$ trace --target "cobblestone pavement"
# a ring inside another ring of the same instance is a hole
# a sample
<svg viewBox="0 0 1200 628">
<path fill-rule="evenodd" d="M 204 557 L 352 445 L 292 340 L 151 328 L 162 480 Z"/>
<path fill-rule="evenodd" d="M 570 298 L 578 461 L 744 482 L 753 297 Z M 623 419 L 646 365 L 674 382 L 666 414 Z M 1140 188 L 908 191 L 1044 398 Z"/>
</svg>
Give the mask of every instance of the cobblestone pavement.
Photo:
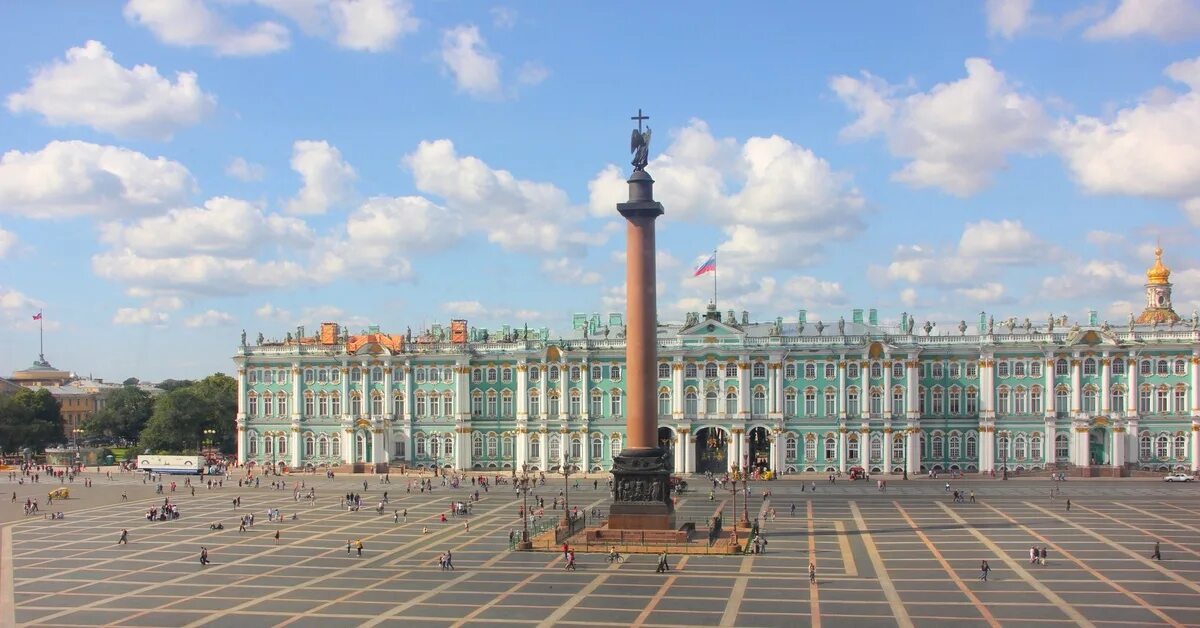
<svg viewBox="0 0 1200 628">
<path fill-rule="evenodd" d="M 977 503 L 953 504 L 939 480 L 892 481 L 886 493 L 864 483 L 818 481 L 815 493 L 793 480 L 751 484 L 750 515 L 760 514 L 769 544 L 764 556 L 674 556 L 669 574 L 656 574 L 654 555 L 633 555 L 611 565 L 599 554 L 578 554 L 579 571 L 565 572 L 559 554 L 509 552 L 508 533 L 520 526 L 512 488 L 503 485 L 481 494 L 465 527 L 463 518 L 438 521 L 452 499 L 463 500 L 472 489 L 436 488 L 432 495 L 406 492 L 404 479 L 393 476 L 391 485 L 365 478 L 293 477 L 286 489 L 226 487 L 168 492 L 183 516 L 171 522 L 146 522 L 143 512 L 164 499 L 135 477 L 93 475 L 95 487 L 70 484 L 73 498 L 45 508 L 45 494 L 58 483 L 0 485 L 17 492 L 18 500 L 0 511 L 0 625 L 77 626 L 421 626 L 548 625 L 635 626 L 901 626 L 1200 625 L 1200 487 L 1136 480 L 1073 480 L 1062 485 L 1062 495 L 1051 500 L 1049 480 L 957 481 L 954 487 L 976 492 Z M 681 504 L 679 520 L 703 522 L 720 508 L 733 518 L 729 492 L 718 491 L 710 502 L 704 479 L 696 478 Z M 571 503 L 587 509 L 606 504 L 604 482 L 594 491 L 590 479 L 570 491 Z M 35 495 L 45 510 L 65 512 L 63 521 L 22 516 L 21 503 Z M 318 491 L 315 507 L 292 499 L 291 483 L 301 480 Z M 354 513 L 339 507 L 339 495 L 355 490 L 363 494 L 366 508 Z M 1030 545 L 1049 549 L 1047 566 L 1029 564 Z M 254 511 L 258 521 L 248 532 L 238 533 L 238 517 Z M 562 486 L 551 479 L 536 491 L 550 502 Z M 437 556 L 452 550 L 454 571 L 439 570 Z M 362 539 L 364 556 L 347 555 L 346 542 Z M 281 508 L 285 521 L 267 523 L 266 508 Z M 385 489 L 391 499 L 383 516 L 373 510 Z M 197 561 L 201 545 L 209 548 L 212 564 L 202 568 Z M 988 583 L 978 580 L 981 559 L 993 567 Z M 816 563 L 819 585 L 808 586 L 808 561 Z M 407 508 L 408 522 L 393 523 L 392 511 Z M 1160 542 L 1164 561 L 1150 560 L 1155 540 Z M 129 529 L 129 545 L 116 545 L 121 528 Z M 242 496 L 243 508 L 231 508 L 235 496 Z M 221 532 L 208 529 L 217 520 L 226 526 Z"/>
</svg>

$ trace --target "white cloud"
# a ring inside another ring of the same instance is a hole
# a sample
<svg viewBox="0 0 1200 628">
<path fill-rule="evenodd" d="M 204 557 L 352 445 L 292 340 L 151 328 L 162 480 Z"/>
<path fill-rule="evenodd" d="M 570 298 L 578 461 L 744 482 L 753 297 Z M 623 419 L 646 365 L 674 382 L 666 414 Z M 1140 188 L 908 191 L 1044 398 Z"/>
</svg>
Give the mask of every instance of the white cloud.
<svg viewBox="0 0 1200 628">
<path fill-rule="evenodd" d="M 152 309 L 162 311 L 175 311 L 182 308 L 183 304 L 182 299 L 176 296 L 159 296 L 151 299 L 146 305 Z"/>
<path fill-rule="evenodd" d="M 517 78 L 518 82 L 524 85 L 537 85 L 543 82 L 549 77 L 550 73 L 548 69 L 540 63 L 532 62 L 526 62 L 518 69 Z"/>
<path fill-rule="evenodd" d="M 417 30 L 419 22 L 410 15 L 411 8 L 408 3 L 394 0 L 342 0 L 333 2 L 330 6 L 334 22 L 338 32 L 337 43 L 344 48 L 374 52 L 388 50 L 398 38 Z"/>
<path fill-rule="evenodd" d="M 452 75 L 459 90 L 467 93 L 474 97 L 497 97 L 501 91 L 500 67 L 499 58 L 489 50 L 476 25 L 454 27 L 443 32 L 441 58 L 445 70 Z"/>
<path fill-rule="evenodd" d="M 408 196 L 404 197 L 373 197 L 355 210 L 347 220 L 344 237 L 330 241 L 324 247 L 323 256 L 318 266 L 325 273 L 340 275 L 362 270 L 371 271 L 372 276 L 394 281 L 409 279 L 412 275 L 411 263 L 404 255 L 416 252 L 439 250 L 454 245 L 464 231 L 460 216 L 422 197 Z"/>
<path fill-rule="evenodd" d="M 885 137 L 892 155 L 910 160 L 893 178 L 916 187 L 935 187 L 959 196 L 971 195 L 989 184 L 995 172 L 1006 167 L 1009 154 L 1035 152 L 1043 146 L 1050 125 L 1040 103 L 1034 98 L 1023 95 L 984 58 L 968 58 L 965 63 L 968 76 L 958 81 L 936 85 L 927 92 L 916 93 L 900 99 L 894 95 L 899 89 L 865 73 L 861 79 L 841 75 L 831 80 L 831 87 L 846 106 L 860 114 L 858 119 L 842 131 L 847 137 L 862 138 L 878 134 Z"/>
<path fill-rule="evenodd" d="M 231 25 L 209 8 L 203 0 L 129 0 L 124 9 L 125 18 L 129 21 L 147 27 L 162 43 L 186 47 L 203 47 L 212 49 L 217 55 L 242 56 L 268 54 L 285 49 L 290 45 L 288 29 L 274 22 L 264 21 L 243 29 Z"/>
<path fill-rule="evenodd" d="M 1041 287 L 1041 296 L 1058 301 L 1083 297 L 1102 298 L 1109 296 L 1127 295 L 1138 289 L 1144 282 L 1144 277 L 1130 272 L 1119 262 L 1108 260 L 1091 260 L 1084 263 L 1071 264 L 1064 274 L 1043 279 Z"/>
<path fill-rule="evenodd" d="M 232 323 L 234 319 L 230 314 L 216 310 L 210 309 L 203 312 L 186 318 L 184 322 L 185 326 L 192 328 L 212 327 L 219 326 L 228 325 Z"/>
<path fill-rule="evenodd" d="M 198 84 L 196 73 L 178 72 L 174 83 L 160 75 L 154 66 L 140 65 L 128 70 L 115 62 L 111 53 L 101 42 L 92 40 L 83 46 L 69 49 L 65 61 L 57 61 L 34 72 L 30 85 L 23 91 L 11 94 L 7 99 L 7 108 L 14 113 L 31 111 L 42 115 L 48 124 L 59 126 L 77 124 L 125 137 L 168 139 L 179 129 L 196 124 L 215 110 L 216 98 L 202 91 Z"/>
<path fill-rule="evenodd" d="M 1084 34 L 1086 38 L 1100 40 L 1145 36 L 1171 41 L 1181 41 L 1200 35 L 1200 5 L 1193 0 L 1122 0 L 1114 12 L 1086 30 Z"/>
<path fill-rule="evenodd" d="M 127 307 L 118 309 L 112 320 L 113 323 L 119 325 L 163 325 L 168 322 L 169 316 L 165 313 L 154 311 L 147 307 L 135 308 L 129 308 Z"/>
<path fill-rule="evenodd" d="M 1094 246 L 1105 248 L 1124 243 L 1126 237 L 1122 234 L 1100 230 L 1092 230 L 1087 233 L 1086 237 L 1086 241 Z"/>
<path fill-rule="evenodd" d="M 514 8 L 503 6 L 497 6 L 490 9 L 490 13 L 493 19 L 493 25 L 497 28 L 505 29 L 510 28 L 516 25 L 518 17 L 518 13 Z"/>
<path fill-rule="evenodd" d="M 565 192 L 552 184 L 519 179 L 506 170 L 493 169 L 485 162 L 475 157 L 457 155 L 453 141 L 443 139 L 421 142 L 414 152 L 406 156 L 404 162 L 412 172 L 418 190 L 444 198 L 448 209 L 464 217 L 466 223 L 485 232 L 490 241 L 510 251 L 553 253 L 566 249 L 602 242 L 605 234 L 590 233 L 579 228 L 579 222 L 586 216 L 583 208 L 571 204 Z"/>
<path fill-rule="evenodd" d="M 299 173 L 303 180 L 303 185 L 296 197 L 286 202 L 286 208 L 290 213 L 305 214 L 323 214 L 330 208 L 349 200 L 353 193 L 353 183 L 357 177 L 353 168 L 343 160 L 340 151 L 325 141 L 301 141 L 294 142 L 291 164 L 292 169 Z"/>
<path fill-rule="evenodd" d="M 44 307 L 44 302 L 31 298 L 16 290 L 0 286 L 0 310 L 12 311 L 13 312 L 27 311 L 31 317 L 38 308 Z"/>
<path fill-rule="evenodd" d="M 1027 263 L 1034 260 L 1033 256 L 1041 245 L 1040 240 L 1023 226 L 1020 221 L 1008 220 L 994 221 L 982 220 L 976 223 L 970 223 L 965 226 L 959 244 L 959 254 L 963 256 L 976 256 L 985 258 L 988 262 L 1014 264 Z"/>
<path fill-rule="evenodd" d="M 249 162 L 245 158 L 238 156 L 231 160 L 224 171 L 226 175 L 244 182 L 257 182 L 263 179 L 265 172 L 264 167 L 260 164 Z"/>
<path fill-rule="evenodd" d="M 1010 39 L 1028 25 L 1033 0 L 986 0 L 986 14 L 989 34 L 998 35 Z"/>
<path fill-rule="evenodd" d="M 0 227 L 0 259 L 6 258 L 11 252 L 15 250 L 18 240 L 17 235 Z"/>
<path fill-rule="evenodd" d="M 255 310 L 255 314 L 261 319 L 279 322 L 288 322 L 291 317 L 291 313 L 287 310 L 279 308 L 268 302 Z"/>
<path fill-rule="evenodd" d="M 674 133 L 672 143 L 646 167 L 656 180 L 656 197 L 668 208 L 665 219 L 707 223 L 721 229 L 727 238 L 717 248 L 723 275 L 727 268 L 769 268 L 806 263 L 830 243 L 849 239 L 862 230 L 866 204 L 847 174 L 835 171 L 829 163 L 808 149 L 780 136 L 751 137 L 742 144 L 731 138 L 715 138 L 703 120 L 691 120 L 688 126 Z M 625 200 L 627 186 L 620 168 L 608 165 L 589 182 L 590 206 L 594 216 L 614 217 L 616 203 Z"/>
<path fill-rule="evenodd" d="M 981 285 L 969 288 L 962 288 L 955 291 L 960 295 L 970 300 L 980 303 L 993 303 L 999 301 L 1005 294 L 1005 289 L 1002 284 L 995 282 L 989 282 Z"/>
<path fill-rule="evenodd" d="M 1089 116 L 1078 116 L 1073 120 L 1061 122 L 1055 135 L 1055 144 L 1076 181 L 1087 192 L 1095 194 L 1114 194 L 1172 199 L 1185 202 L 1185 210 L 1192 206 L 1187 200 L 1200 198 L 1200 57 L 1171 64 L 1164 74 L 1189 88 L 1181 94 L 1162 89 L 1152 92 L 1135 105 L 1121 109 L 1108 121 Z"/>
<path fill-rule="evenodd" d="M 543 319 L 543 313 L 535 310 L 488 306 L 477 300 L 460 300 L 458 301 L 448 301 L 441 304 L 441 309 L 449 315 L 469 319 L 474 319 L 485 324 L 506 320 L 530 322 Z"/>
<path fill-rule="evenodd" d="M 258 4 L 268 7 L 285 15 L 296 22 L 305 33 L 317 36 L 332 37 L 340 47 L 353 50 L 379 52 L 391 49 L 396 41 L 417 30 L 421 24 L 411 13 L 411 4 L 405 0 L 255 0 Z"/>
<path fill-rule="evenodd" d="M 918 291 L 915 289 L 910 287 L 902 290 L 900 294 L 900 302 L 907 307 L 913 307 L 918 303 L 919 297 Z"/>
<path fill-rule="evenodd" d="M 144 295 L 179 294 L 219 295 L 241 294 L 312 282 L 313 276 L 296 262 L 279 260 L 263 261 L 247 258 L 225 258 L 212 255 L 198 255 L 158 258 L 141 256 L 129 249 L 104 252 L 91 257 L 92 271 L 101 278 L 125 284 L 130 294 Z"/>
<path fill-rule="evenodd" d="M 102 227 L 101 239 L 115 248 L 125 248 L 141 256 L 154 258 L 177 257 L 190 254 L 203 254 L 227 257 L 251 257 L 269 245 L 307 246 L 316 238 L 310 228 L 300 219 L 265 213 L 260 207 L 243 200 L 227 197 L 217 197 L 207 200 L 203 207 L 193 207 L 170 210 L 166 215 L 144 218 L 130 224 L 110 223 Z"/>
<path fill-rule="evenodd" d="M 182 164 L 159 157 L 153 159 L 132 150 L 77 141 L 52 141 L 39 151 L 27 153 L 12 150 L 0 157 L 0 213 L 6 212 L 34 218 L 66 218 L 78 216 L 118 217 L 152 213 L 165 207 L 182 203 L 195 186 L 192 176 Z"/>
<path fill-rule="evenodd" d="M 574 285 L 593 285 L 599 283 L 602 278 L 599 273 L 592 271 L 585 271 L 578 261 L 565 257 L 554 259 L 547 259 L 542 262 L 541 269 L 551 280 L 560 283 Z"/>
<path fill-rule="evenodd" d="M 486 310 L 485 306 L 478 300 L 465 300 L 463 301 L 452 301 L 444 302 L 441 307 L 442 310 L 452 315 L 466 317 L 482 315 Z"/>
</svg>

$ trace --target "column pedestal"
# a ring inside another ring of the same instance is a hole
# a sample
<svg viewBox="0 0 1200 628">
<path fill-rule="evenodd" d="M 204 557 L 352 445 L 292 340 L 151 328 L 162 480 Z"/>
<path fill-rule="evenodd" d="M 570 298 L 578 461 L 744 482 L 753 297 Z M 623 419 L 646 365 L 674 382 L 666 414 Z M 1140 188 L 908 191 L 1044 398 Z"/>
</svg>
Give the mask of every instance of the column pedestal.
<svg viewBox="0 0 1200 628">
<path fill-rule="evenodd" d="M 626 449 L 614 460 L 613 468 L 615 500 L 610 509 L 608 527 L 612 529 L 653 530 L 675 530 L 674 511 L 670 493 L 671 460 L 668 454 L 660 448 Z"/>
</svg>

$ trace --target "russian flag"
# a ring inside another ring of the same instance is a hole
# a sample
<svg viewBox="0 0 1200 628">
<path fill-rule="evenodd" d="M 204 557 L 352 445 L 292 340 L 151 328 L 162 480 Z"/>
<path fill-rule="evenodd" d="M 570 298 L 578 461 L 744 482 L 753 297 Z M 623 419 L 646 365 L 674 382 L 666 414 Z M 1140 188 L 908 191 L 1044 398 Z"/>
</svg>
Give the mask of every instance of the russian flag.
<svg viewBox="0 0 1200 628">
<path fill-rule="evenodd" d="M 42 314 L 41 312 L 37 313 L 39 314 L 33 315 L 33 320 L 41 320 L 42 318 Z"/>
<path fill-rule="evenodd" d="M 695 269 L 694 276 L 700 276 L 709 272 L 716 272 L 716 253 L 715 251 Z"/>
</svg>

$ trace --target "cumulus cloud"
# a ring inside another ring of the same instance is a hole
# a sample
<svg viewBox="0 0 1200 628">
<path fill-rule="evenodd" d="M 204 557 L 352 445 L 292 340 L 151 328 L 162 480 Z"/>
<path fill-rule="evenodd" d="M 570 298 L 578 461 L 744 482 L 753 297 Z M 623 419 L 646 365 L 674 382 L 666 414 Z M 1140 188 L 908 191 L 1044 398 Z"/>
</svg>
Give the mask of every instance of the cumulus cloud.
<svg viewBox="0 0 1200 628">
<path fill-rule="evenodd" d="M 460 216 L 422 197 L 410 196 L 406 197 L 376 197 L 368 200 L 351 214 L 347 221 L 344 236 L 328 242 L 318 266 L 323 272 L 340 275 L 360 270 L 370 270 L 373 276 L 396 281 L 408 279 L 412 276 L 411 262 L 405 255 L 412 253 L 439 250 L 455 244 L 464 231 Z"/>
<path fill-rule="evenodd" d="M 444 70 L 453 77 L 458 89 L 474 97 L 492 98 L 500 95 L 501 89 L 500 66 L 499 58 L 488 49 L 486 42 L 475 25 L 461 25 L 443 32 L 442 43 L 440 54 Z"/>
<path fill-rule="evenodd" d="M 228 23 L 219 15 L 213 12 L 203 0 L 129 0 L 124 9 L 125 18 L 129 21 L 147 28 L 162 42 L 171 45 L 186 47 L 201 47 L 210 49 L 219 55 L 234 56 L 249 56 L 273 53 L 287 48 L 290 44 L 289 32 L 283 25 L 269 21 L 262 21 L 246 28 L 239 28 Z"/>
<path fill-rule="evenodd" d="M 11 252 L 15 250 L 18 240 L 17 235 L 0 227 L 0 259 L 6 258 Z"/>
<path fill-rule="evenodd" d="M 254 182 L 261 181 L 265 174 L 264 167 L 260 164 L 249 162 L 244 158 L 239 156 L 232 159 L 225 169 L 226 175 L 244 182 Z"/>
<path fill-rule="evenodd" d="M 1142 36 L 1171 41 L 1181 41 L 1200 35 L 1200 6 L 1192 0 L 1122 0 L 1116 9 L 1104 19 L 1088 28 L 1083 35 L 1087 38 L 1097 40 L 1107 40 Z"/>
<path fill-rule="evenodd" d="M 511 28 L 517 24 L 518 13 L 514 8 L 503 6 L 497 6 L 490 9 L 490 13 L 493 19 L 493 25 L 497 28 Z"/>
<path fill-rule="evenodd" d="M 119 308 L 112 319 L 113 323 L 119 325 L 165 325 L 169 319 L 169 315 L 162 312 L 157 312 L 145 307 L 136 308 L 127 307 L 123 308 Z"/>
<path fill-rule="evenodd" d="M 14 113 L 37 112 L 50 124 L 58 126 L 79 124 L 124 137 L 168 139 L 179 129 L 196 124 L 215 110 L 216 98 L 200 89 L 195 72 L 178 72 L 174 82 L 160 75 L 156 67 L 142 64 L 128 70 L 117 63 L 110 52 L 100 41 L 93 41 L 67 51 L 65 61 L 57 61 L 36 71 L 27 89 L 8 95 L 7 108 Z"/>
<path fill-rule="evenodd" d="M 603 235 L 591 234 L 581 229 L 578 223 L 586 216 L 584 208 L 572 205 L 564 191 L 552 184 L 519 179 L 508 171 L 493 168 L 479 158 L 459 155 L 450 139 L 421 142 L 415 151 L 406 156 L 404 162 L 412 172 L 418 190 L 444 198 L 447 209 L 468 218 L 468 222 L 486 232 L 489 241 L 511 251 L 554 253 L 569 248 L 602 242 Z"/>
<path fill-rule="evenodd" d="M 191 328 L 213 327 L 218 326 L 228 325 L 232 323 L 234 319 L 230 314 L 216 310 L 210 309 L 204 312 L 188 317 L 184 321 L 185 326 Z"/>
<path fill-rule="evenodd" d="M 1128 295 L 1137 290 L 1145 281 L 1144 277 L 1129 271 L 1119 262 L 1108 260 L 1092 260 L 1085 262 L 1071 265 L 1064 274 L 1044 278 L 1041 285 L 1041 294 L 1044 298 L 1058 300 L 1086 297 L 1101 298 L 1107 296 Z"/>
<path fill-rule="evenodd" d="M 257 0 L 258 4 L 266 6 L 287 16 L 296 22 L 306 34 L 325 37 L 331 36 L 340 47 L 353 50 L 379 52 L 391 49 L 395 42 L 419 28 L 419 21 L 411 15 L 411 3 L 401 0 Z"/>
<path fill-rule="evenodd" d="M 1200 197 L 1200 57 L 1173 63 L 1165 69 L 1165 75 L 1188 88 L 1183 94 L 1163 89 L 1152 92 L 1135 105 L 1121 109 L 1107 119 L 1082 115 L 1060 123 L 1054 135 L 1055 145 L 1077 183 L 1088 193 L 1138 196 L 1176 200 L 1184 203 L 1184 211 L 1190 211 Z"/>
<path fill-rule="evenodd" d="M 1028 263 L 1043 243 L 1018 220 L 1004 220 L 998 221 L 982 220 L 976 223 L 970 223 L 965 226 L 958 246 L 959 254 L 981 257 L 991 263 L 1017 264 Z"/>
<path fill-rule="evenodd" d="M 1043 148 L 1050 125 L 1041 105 L 1035 98 L 1024 95 L 984 58 L 968 58 L 965 63 L 967 76 L 957 81 L 936 85 L 928 91 L 899 97 L 901 89 L 865 72 L 861 78 L 838 76 L 831 80 L 831 87 L 847 107 L 859 114 L 859 119 L 843 129 L 844 137 L 857 139 L 878 135 L 885 137 L 891 154 L 909 161 L 893 178 L 915 187 L 934 187 L 959 196 L 968 196 L 987 186 L 996 171 L 1006 168 L 1009 154 L 1034 152 Z"/>
<path fill-rule="evenodd" d="M 584 270 L 580 263 L 567 257 L 543 260 L 541 267 L 544 274 L 554 282 L 573 285 L 591 285 L 599 283 L 603 277 L 597 272 Z"/>
<path fill-rule="evenodd" d="M 243 200 L 226 197 L 209 198 L 202 207 L 174 209 L 164 215 L 144 218 L 129 224 L 111 223 L 102 226 L 101 239 L 116 248 L 126 249 L 146 258 L 162 258 L 193 254 L 203 254 L 230 257 L 252 257 L 267 245 L 308 246 L 316 236 L 303 220 L 266 213 L 258 206 Z"/>
<path fill-rule="evenodd" d="M 39 308 L 44 307 L 44 302 L 32 298 L 19 291 L 0 285 L 0 310 L 19 313 L 27 311 L 30 316 Z"/>
<path fill-rule="evenodd" d="M 477 300 L 462 300 L 442 302 L 441 309 L 452 316 L 470 319 L 474 318 L 486 323 L 509 319 L 509 320 L 530 321 L 540 320 L 543 316 L 541 312 L 533 310 L 488 306 Z"/>
<path fill-rule="evenodd" d="M 987 0 L 985 7 L 989 34 L 1001 36 L 1010 39 L 1028 25 L 1033 0 Z"/>
<path fill-rule="evenodd" d="M 357 177 L 353 168 L 343 160 L 340 151 L 325 141 L 302 141 L 294 142 L 291 167 L 302 176 L 303 184 L 297 195 L 286 203 L 287 212 L 301 214 L 322 214 L 332 207 L 350 199 L 353 194 L 353 184 Z"/>
<path fill-rule="evenodd" d="M 519 68 L 517 76 L 518 82 L 524 85 L 536 85 L 541 83 L 547 79 L 550 73 L 548 69 L 540 63 L 532 62 L 526 62 Z"/>
<path fill-rule="evenodd" d="M 33 218 L 67 218 L 80 216 L 121 217 L 152 213 L 169 206 L 182 204 L 195 187 L 192 175 L 182 164 L 161 157 L 152 158 L 132 150 L 77 141 L 53 141 L 37 152 L 8 151 L 0 159 L 0 211 Z"/>
<path fill-rule="evenodd" d="M 313 278 L 299 263 L 286 260 L 260 260 L 249 258 L 228 258 L 205 254 L 174 257 L 145 257 L 128 248 L 103 252 L 91 258 L 92 271 L 99 277 L 126 285 L 131 295 L 185 294 L 208 295 L 236 295 L 311 282 Z"/>
<path fill-rule="evenodd" d="M 972 301 L 979 303 L 994 303 L 1000 301 L 1005 294 L 1005 289 L 1003 285 L 997 282 L 988 282 L 981 285 L 969 288 L 962 288 L 955 291 L 960 295 Z"/>
<path fill-rule="evenodd" d="M 255 314 L 261 319 L 279 322 L 287 322 L 291 319 L 291 314 L 288 310 L 279 308 L 268 302 L 262 306 L 255 309 Z"/>
</svg>

